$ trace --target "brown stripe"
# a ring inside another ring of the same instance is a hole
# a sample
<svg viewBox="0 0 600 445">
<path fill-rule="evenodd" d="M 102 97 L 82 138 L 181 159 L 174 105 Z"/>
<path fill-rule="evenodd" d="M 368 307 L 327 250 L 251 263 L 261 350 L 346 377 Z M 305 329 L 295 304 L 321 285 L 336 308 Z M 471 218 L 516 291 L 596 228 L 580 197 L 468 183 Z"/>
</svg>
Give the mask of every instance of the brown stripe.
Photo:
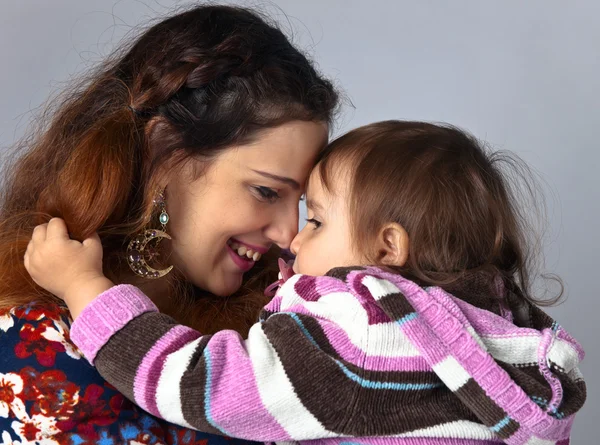
<svg viewBox="0 0 600 445">
<path fill-rule="evenodd" d="M 181 379 L 180 386 L 181 401 L 183 416 L 187 423 L 204 432 L 216 434 L 223 434 L 211 425 L 206 418 L 204 409 L 205 403 L 206 369 L 205 360 L 203 353 L 210 339 L 210 336 L 205 336 L 200 339 L 198 346 L 191 357 L 189 364 Z"/>
<path fill-rule="evenodd" d="M 489 427 L 493 427 L 503 420 L 507 415 L 502 408 L 497 405 L 494 400 L 488 397 L 485 392 L 476 381 L 471 378 L 455 392 L 456 396 L 461 400 L 475 413 L 482 423 Z"/>
<path fill-rule="evenodd" d="M 563 404 L 559 407 L 559 411 L 566 416 L 569 416 L 579 411 L 585 403 L 587 396 L 587 390 L 585 382 L 583 380 L 575 382 L 567 379 L 563 384 Z"/>
<path fill-rule="evenodd" d="M 296 322 L 287 315 L 279 314 L 261 325 L 264 332 L 279 356 L 287 375 L 303 405 L 321 422 L 326 429 L 345 435 L 360 436 L 397 434 L 413 430 L 462 419 L 477 421 L 471 412 L 445 387 L 427 390 L 404 391 L 365 388 L 347 377 L 335 361 L 303 334 Z M 360 369 L 355 369 L 360 377 L 368 379 L 368 373 Z"/>
<path fill-rule="evenodd" d="M 326 273 L 326 277 L 327 276 L 339 279 L 346 282 L 347 277 L 351 272 L 358 271 L 362 271 L 367 270 L 363 267 L 357 266 L 353 266 L 351 267 L 340 267 L 332 269 Z"/>
<path fill-rule="evenodd" d="M 559 379 L 561 383 L 563 391 L 563 400 L 558 408 L 558 412 L 566 417 L 575 413 L 581 409 L 586 400 L 587 392 L 586 384 L 583 380 L 579 381 L 573 381 L 561 370 L 554 366 L 551 366 L 551 370 Z"/>
<path fill-rule="evenodd" d="M 532 327 L 540 331 L 547 328 L 551 328 L 554 322 L 554 320 L 547 314 L 539 308 L 535 306 L 530 304 L 530 317 L 533 325 Z"/>
<path fill-rule="evenodd" d="M 411 313 L 415 312 L 414 307 L 410 304 L 406 298 L 402 293 L 398 292 L 384 296 L 378 302 L 379 305 L 392 320 L 399 320 L 405 316 Z"/>
<path fill-rule="evenodd" d="M 498 437 L 504 440 L 508 439 L 510 437 L 515 433 L 517 432 L 520 427 L 520 425 L 518 422 L 511 418 L 507 424 L 496 433 Z"/>
<path fill-rule="evenodd" d="M 508 373 L 512 380 L 526 392 L 530 396 L 538 397 L 537 401 L 543 400 L 545 403 L 540 406 L 545 410 L 552 397 L 552 391 L 548 383 L 540 372 L 538 365 L 524 366 L 516 367 L 501 361 L 496 362 Z M 560 380 L 563 391 L 563 400 L 561 404 L 558 408 L 558 412 L 565 416 L 573 414 L 580 410 L 586 399 L 586 387 L 584 382 L 574 382 L 563 372 L 555 366 L 551 366 L 552 373 Z"/>
<path fill-rule="evenodd" d="M 508 363 L 497 360 L 498 365 L 505 370 L 516 384 L 524 390 L 524 392 L 530 396 L 540 397 L 548 401 L 552 396 L 552 392 L 548 383 L 540 372 L 538 365 L 532 366 L 522 366 L 516 367 Z"/>
<path fill-rule="evenodd" d="M 134 381 L 137 371 L 146 352 L 150 350 L 158 341 L 162 337 L 176 325 L 175 321 L 166 315 L 153 312 L 143 314 L 129 322 L 126 326 L 114 335 L 98 353 L 95 361 L 95 365 L 101 375 L 130 400 L 134 401 Z"/>
<path fill-rule="evenodd" d="M 273 312 L 265 309 L 263 308 L 260 312 L 259 317 L 259 321 L 264 321 L 277 312 Z"/>
<path fill-rule="evenodd" d="M 295 314 L 301 321 L 306 329 L 318 345 L 321 350 L 327 355 L 336 359 L 342 361 L 342 358 L 331 344 L 327 336 L 323 330 L 319 322 L 315 318 L 302 314 Z"/>
<path fill-rule="evenodd" d="M 477 418 L 451 391 L 444 387 L 439 389 L 428 391 L 419 391 L 416 397 L 406 397 L 406 394 L 398 394 L 399 397 L 380 397 L 372 393 L 368 395 L 363 392 L 357 401 L 356 407 L 360 405 L 360 409 L 353 409 L 354 416 L 348 420 L 346 427 L 350 434 L 357 435 L 371 436 L 380 434 L 399 434 L 459 420 L 464 420 L 476 423 L 481 423 Z"/>
</svg>

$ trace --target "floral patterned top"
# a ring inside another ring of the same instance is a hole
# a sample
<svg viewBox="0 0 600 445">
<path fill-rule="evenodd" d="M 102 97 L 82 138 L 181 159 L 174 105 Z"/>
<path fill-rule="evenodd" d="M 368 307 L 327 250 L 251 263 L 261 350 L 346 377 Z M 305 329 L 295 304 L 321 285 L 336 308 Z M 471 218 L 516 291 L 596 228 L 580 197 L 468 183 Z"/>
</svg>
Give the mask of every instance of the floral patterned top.
<svg viewBox="0 0 600 445">
<path fill-rule="evenodd" d="M 121 444 L 134 445 L 212 445 L 223 444 L 236 445 L 253 443 L 199 432 L 176 426 L 156 418 L 134 405 L 104 380 L 84 358 L 71 341 L 69 335 L 71 322 L 67 309 L 57 305 L 33 305 L 9 310 L 0 310 L 0 445 L 117 445 Z"/>
</svg>

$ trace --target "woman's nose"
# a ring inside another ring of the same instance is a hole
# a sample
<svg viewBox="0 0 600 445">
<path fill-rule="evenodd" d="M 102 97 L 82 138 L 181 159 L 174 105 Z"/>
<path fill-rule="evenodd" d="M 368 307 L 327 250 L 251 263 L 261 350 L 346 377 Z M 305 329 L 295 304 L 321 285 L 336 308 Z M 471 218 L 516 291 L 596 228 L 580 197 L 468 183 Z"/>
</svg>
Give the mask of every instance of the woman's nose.
<svg viewBox="0 0 600 445">
<path fill-rule="evenodd" d="M 273 242 L 283 249 L 288 249 L 298 232 L 298 222 L 299 214 L 296 206 L 295 210 L 289 210 L 278 214 L 265 231 L 265 235 Z"/>
</svg>

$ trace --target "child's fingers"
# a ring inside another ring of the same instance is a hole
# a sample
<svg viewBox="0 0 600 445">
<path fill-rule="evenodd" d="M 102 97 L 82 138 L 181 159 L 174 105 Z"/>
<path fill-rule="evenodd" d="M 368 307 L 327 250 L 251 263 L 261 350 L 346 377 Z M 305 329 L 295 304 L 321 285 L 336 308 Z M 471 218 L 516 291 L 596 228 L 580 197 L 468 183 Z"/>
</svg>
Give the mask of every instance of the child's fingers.
<svg viewBox="0 0 600 445">
<path fill-rule="evenodd" d="M 91 236 L 83 241 L 84 248 L 85 247 L 91 248 L 95 249 L 99 249 L 98 248 L 102 249 L 102 246 L 100 238 L 97 232 L 94 232 Z"/>
<path fill-rule="evenodd" d="M 59 218 L 52 218 L 48 223 L 46 239 L 50 239 L 55 238 L 69 240 L 68 230 L 66 224 L 63 219 Z"/>
<path fill-rule="evenodd" d="M 27 271 L 29 272 L 29 258 L 31 249 L 32 241 L 30 241 L 28 245 L 27 249 L 24 256 L 24 264 Z"/>
<path fill-rule="evenodd" d="M 47 228 L 48 224 L 43 224 L 36 226 L 33 231 L 32 238 L 33 242 L 42 242 L 46 240 L 47 232 Z"/>
<path fill-rule="evenodd" d="M 29 241 L 24 257 L 24 265 L 28 273 L 31 273 L 31 268 L 30 270 L 31 262 L 31 258 L 34 253 L 35 248 L 34 245 L 34 241 L 33 239 Z"/>
<path fill-rule="evenodd" d="M 25 251 L 25 256 L 26 258 L 30 256 L 31 256 L 32 253 L 34 248 L 33 246 L 34 242 L 33 240 L 34 239 L 30 240 L 27 246 L 26 253 Z"/>
</svg>

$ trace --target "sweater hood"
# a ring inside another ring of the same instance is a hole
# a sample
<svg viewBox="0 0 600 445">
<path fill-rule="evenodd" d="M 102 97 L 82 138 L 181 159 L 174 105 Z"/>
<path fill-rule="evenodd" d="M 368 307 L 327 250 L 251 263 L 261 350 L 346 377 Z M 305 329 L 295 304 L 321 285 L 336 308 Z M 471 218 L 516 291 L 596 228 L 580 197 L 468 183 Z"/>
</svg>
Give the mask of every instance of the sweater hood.
<svg viewBox="0 0 600 445">
<path fill-rule="evenodd" d="M 424 288 L 396 274 L 388 273 L 376 268 L 365 268 L 368 275 L 363 281 L 380 307 L 388 316 L 402 325 L 403 330 L 409 330 L 417 348 L 447 387 L 489 428 L 508 444 L 567 444 L 575 413 L 579 411 L 586 399 L 586 387 L 578 366 L 585 356 L 582 347 L 568 332 L 542 310 L 500 287 L 497 293 L 503 297 L 500 301 L 496 296 L 481 294 L 486 291 L 471 277 L 453 291 L 454 295 L 438 287 Z M 405 299 L 411 306 L 400 304 Z"/>
</svg>

